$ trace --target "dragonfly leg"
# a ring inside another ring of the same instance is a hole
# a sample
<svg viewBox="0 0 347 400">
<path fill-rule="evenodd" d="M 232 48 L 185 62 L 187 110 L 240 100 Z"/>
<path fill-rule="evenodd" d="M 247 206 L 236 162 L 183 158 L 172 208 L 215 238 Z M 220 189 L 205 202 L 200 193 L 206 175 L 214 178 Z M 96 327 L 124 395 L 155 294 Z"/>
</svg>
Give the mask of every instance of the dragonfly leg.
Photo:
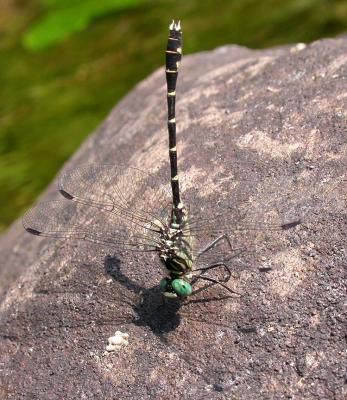
<svg viewBox="0 0 347 400">
<path fill-rule="evenodd" d="M 223 240 L 226 240 L 229 246 L 231 251 L 233 251 L 232 244 L 231 246 L 231 241 L 228 235 L 227 234 L 223 234 L 214 240 L 208 245 L 204 248 L 198 252 L 197 257 L 201 257 L 200 256 L 205 253 L 212 248 L 219 242 Z"/>
<path fill-rule="evenodd" d="M 224 267 L 227 272 L 228 276 L 225 280 L 225 282 L 228 282 L 230 279 L 232 275 L 232 273 L 229 267 L 225 262 L 221 261 L 212 264 L 206 267 L 198 268 L 193 270 L 195 271 L 192 272 L 199 271 L 204 271 L 201 273 L 208 271 L 208 270 L 220 267 Z"/>
<path fill-rule="evenodd" d="M 211 269 L 217 268 L 220 267 L 224 267 L 228 274 L 227 278 L 224 281 L 225 283 L 229 281 L 232 275 L 231 271 L 229 267 L 225 262 L 221 261 L 212 264 L 206 267 L 196 269 L 192 272 L 199 271 L 203 271 L 198 275 L 194 275 L 192 276 L 193 280 L 192 285 L 194 285 L 196 281 L 200 279 L 214 283 L 220 285 L 229 292 L 231 293 L 240 295 L 241 294 L 231 289 L 222 282 L 216 279 L 210 278 L 211 277 L 202 276 L 203 273 Z"/>
<path fill-rule="evenodd" d="M 234 249 L 232 246 L 230 238 L 227 234 L 223 234 L 217 238 L 201 250 L 198 252 L 197 257 L 198 258 L 205 253 L 215 246 L 219 241 L 225 240 L 227 243 L 230 249 L 231 253 L 232 253 L 236 250 L 240 250 L 238 249 Z M 232 254 L 227 258 L 222 261 L 218 261 L 207 267 L 196 269 L 197 270 L 207 270 L 218 267 L 218 266 L 222 266 L 226 269 L 229 276 L 226 282 L 229 280 L 232 275 L 229 266 L 225 263 L 235 256 Z"/>
<path fill-rule="evenodd" d="M 241 296 L 241 294 L 229 288 L 228 286 L 221 282 L 215 279 L 199 275 L 197 276 L 195 276 L 195 282 L 200 279 L 208 281 L 219 285 L 223 287 L 224 289 L 233 294 L 239 294 L 237 295 Z"/>
</svg>

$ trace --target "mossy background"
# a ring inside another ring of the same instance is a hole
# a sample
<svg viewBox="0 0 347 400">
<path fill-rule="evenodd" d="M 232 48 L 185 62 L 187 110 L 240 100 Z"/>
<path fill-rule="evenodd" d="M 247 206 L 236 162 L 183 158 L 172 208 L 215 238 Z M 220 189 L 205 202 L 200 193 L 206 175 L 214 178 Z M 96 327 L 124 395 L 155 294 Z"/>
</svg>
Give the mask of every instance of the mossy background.
<svg viewBox="0 0 347 400">
<path fill-rule="evenodd" d="M 83 140 L 102 120 L 119 99 L 123 96 L 139 81 L 163 64 L 168 22 L 173 18 L 182 19 L 185 38 L 184 54 L 191 53 L 233 43 L 254 48 L 260 48 L 295 42 L 307 42 L 324 37 L 330 37 L 347 31 L 347 0 L 341 0 L 109 0 L 0 0 L 0 188 L 0 231 L 23 212 L 46 186 L 66 159 L 70 156 Z"/>
</svg>

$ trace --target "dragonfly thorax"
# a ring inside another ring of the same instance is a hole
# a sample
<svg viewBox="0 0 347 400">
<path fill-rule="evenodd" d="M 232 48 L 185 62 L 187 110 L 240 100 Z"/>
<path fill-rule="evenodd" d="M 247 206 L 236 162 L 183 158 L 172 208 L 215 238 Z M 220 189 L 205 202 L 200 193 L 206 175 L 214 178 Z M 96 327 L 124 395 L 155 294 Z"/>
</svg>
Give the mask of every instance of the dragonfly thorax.
<svg viewBox="0 0 347 400">
<path fill-rule="evenodd" d="M 182 222 L 181 226 L 173 223 L 161 229 L 161 238 L 158 250 L 160 259 L 166 268 L 172 275 L 181 276 L 187 273 L 192 267 L 193 261 L 190 236 L 186 234 L 187 230 L 186 223 Z"/>
</svg>

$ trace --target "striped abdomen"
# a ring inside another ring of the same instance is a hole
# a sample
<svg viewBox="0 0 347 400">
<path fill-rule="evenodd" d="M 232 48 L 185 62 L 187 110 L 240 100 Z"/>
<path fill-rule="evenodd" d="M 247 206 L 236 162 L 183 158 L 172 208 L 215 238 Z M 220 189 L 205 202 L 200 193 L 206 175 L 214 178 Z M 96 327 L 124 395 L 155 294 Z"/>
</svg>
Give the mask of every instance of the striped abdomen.
<svg viewBox="0 0 347 400">
<path fill-rule="evenodd" d="M 173 200 L 173 222 L 180 224 L 182 220 L 182 213 L 183 205 L 181 204 L 180 197 L 179 183 L 177 161 L 176 134 L 176 120 L 175 111 L 176 89 L 178 70 L 182 54 L 182 34 L 180 25 L 180 21 L 176 24 L 173 22 L 170 26 L 169 36 L 166 53 L 166 69 L 167 91 L 168 117 L 169 149 L 171 181 Z"/>
</svg>

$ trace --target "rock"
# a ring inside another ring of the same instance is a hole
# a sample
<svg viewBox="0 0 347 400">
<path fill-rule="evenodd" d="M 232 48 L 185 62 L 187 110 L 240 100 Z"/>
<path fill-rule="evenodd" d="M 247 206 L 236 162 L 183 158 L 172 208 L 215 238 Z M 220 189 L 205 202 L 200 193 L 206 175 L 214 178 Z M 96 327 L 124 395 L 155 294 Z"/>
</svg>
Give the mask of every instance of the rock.
<svg viewBox="0 0 347 400">
<path fill-rule="evenodd" d="M 280 213 L 285 218 L 285 205 L 299 204 L 308 220 L 283 237 L 269 238 L 269 251 L 257 258 L 250 253 L 243 264 L 235 259 L 232 270 L 239 275 L 229 282 L 243 296 L 231 298 L 217 285 L 202 291 L 180 306 L 172 300 L 163 305 L 158 285 L 162 272 L 156 258 L 125 254 L 112 255 L 113 251 L 82 242 L 67 242 L 30 236 L 17 221 L 0 239 L 1 259 L 0 281 L 1 307 L 1 374 L 0 397 L 4 399 L 37 398 L 41 399 L 145 399 L 153 398 L 186 399 L 343 398 L 344 370 L 344 349 L 343 301 L 346 291 L 343 282 L 345 260 L 346 213 L 342 212 L 347 194 L 340 178 L 346 173 L 347 38 L 318 41 L 311 44 L 257 51 L 231 46 L 185 57 L 179 74 L 177 110 L 179 167 L 186 176 L 186 195 L 193 208 L 205 207 L 207 217 L 211 217 L 215 206 L 225 207 L 225 202 L 245 184 L 248 204 L 258 216 L 266 206 L 278 204 Z M 162 67 L 140 84 L 119 103 L 96 132 L 91 135 L 63 169 L 84 163 L 113 163 L 136 167 L 161 175 L 168 172 L 164 75 Z M 118 329 L 129 333 L 129 345 L 116 352 L 104 352 L 107 339 Z M 303 183 L 300 190 L 286 191 L 284 177 L 299 176 Z M 55 180 L 43 195 L 43 199 L 58 198 Z M 322 200 L 333 192 L 328 202 Z M 261 266 L 261 256 L 267 265 Z"/>
</svg>

